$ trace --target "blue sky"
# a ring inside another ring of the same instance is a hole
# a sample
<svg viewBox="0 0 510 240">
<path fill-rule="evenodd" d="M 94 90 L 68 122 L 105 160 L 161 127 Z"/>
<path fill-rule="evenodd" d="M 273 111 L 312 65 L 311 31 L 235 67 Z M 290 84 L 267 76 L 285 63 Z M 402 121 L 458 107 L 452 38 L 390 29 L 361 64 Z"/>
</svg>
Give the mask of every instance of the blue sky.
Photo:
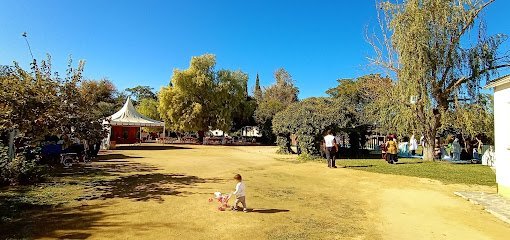
<svg viewBox="0 0 510 240">
<path fill-rule="evenodd" d="M 365 58 L 374 54 L 364 38 L 366 27 L 376 28 L 375 0 L 345 1 L 230 1 L 226 0 L 180 1 L 112 1 L 2 0 L 0 19 L 0 64 L 7 65 L 15 61 L 26 67 L 31 58 L 25 42 L 21 35 L 26 30 L 35 58 L 44 59 L 47 53 L 51 54 L 55 70 L 63 73 L 70 54 L 74 60 L 86 59 L 85 76 L 90 79 L 109 78 L 121 90 L 138 85 L 148 85 L 157 89 L 167 85 L 175 68 L 187 68 L 191 57 L 211 52 L 217 56 L 217 68 L 239 69 L 249 74 L 251 89 L 258 72 L 263 86 L 273 83 L 273 71 L 282 66 L 291 73 L 300 90 L 300 98 L 325 95 L 327 89 L 336 86 L 336 79 L 357 77 L 375 71 Z M 510 34 L 510 23 L 507 19 L 510 0 L 497 0 L 484 14 L 489 34 L 498 33 Z M 510 51 L 510 43 L 506 42 L 502 51 Z"/>
</svg>

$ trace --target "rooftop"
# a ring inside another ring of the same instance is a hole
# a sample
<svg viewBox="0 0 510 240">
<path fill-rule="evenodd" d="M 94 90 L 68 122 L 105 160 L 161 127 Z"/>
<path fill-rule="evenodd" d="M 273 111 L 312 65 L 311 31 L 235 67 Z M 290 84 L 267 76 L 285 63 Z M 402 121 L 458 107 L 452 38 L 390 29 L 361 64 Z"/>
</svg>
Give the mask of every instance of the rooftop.
<svg viewBox="0 0 510 240">
<path fill-rule="evenodd" d="M 496 79 L 492 81 L 483 88 L 487 89 L 492 88 L 499 86 L 503 84 L 510 83 L 510 75 L 507 75 Z"/>
</svg>

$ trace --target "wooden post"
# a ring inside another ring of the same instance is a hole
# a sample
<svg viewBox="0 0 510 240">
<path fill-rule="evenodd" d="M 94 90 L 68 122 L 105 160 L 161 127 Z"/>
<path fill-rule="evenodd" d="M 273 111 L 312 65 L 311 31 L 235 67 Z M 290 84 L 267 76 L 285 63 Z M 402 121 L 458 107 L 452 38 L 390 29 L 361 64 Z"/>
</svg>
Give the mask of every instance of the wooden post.
<svg viewBox="0 0 510 240">
<path fill-rule="evenodd" d="M 142 128 L 140 125 L 140 129 L 139 132 L 140 130 L 139 137 L 140 145 L 142 142 Z"/>
<path fill-rule="evenodd" d="M 163 141 L 162 141 L 164 145 L 165 141 L 166 137 L 165 139 L 166 133 L 166 127 L 167 126 L 163 125 L 163 133 L 162 137 Z"/>
</svg>

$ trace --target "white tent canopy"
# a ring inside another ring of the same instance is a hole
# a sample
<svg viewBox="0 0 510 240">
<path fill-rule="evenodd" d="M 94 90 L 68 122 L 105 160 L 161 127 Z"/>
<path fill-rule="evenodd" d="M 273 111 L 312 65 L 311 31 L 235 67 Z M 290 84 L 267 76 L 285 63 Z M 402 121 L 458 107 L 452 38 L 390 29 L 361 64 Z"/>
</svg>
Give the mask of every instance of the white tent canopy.
<svg viewBox="0 0 510 240">
<path fill-rule="evenodd" d="M 137 112 L 132 103 L 130 97 L 128 97 L 123 107 L 119 111 L 112 115 L 108 119 L 110 125 L 115 126 L 126 126 L 147 127 L 164 127 L 165 123 L 160 121 L 154 120 L 144 116 Z M 105 123 L 109 123 L 106 120 Z"/>
</svg>

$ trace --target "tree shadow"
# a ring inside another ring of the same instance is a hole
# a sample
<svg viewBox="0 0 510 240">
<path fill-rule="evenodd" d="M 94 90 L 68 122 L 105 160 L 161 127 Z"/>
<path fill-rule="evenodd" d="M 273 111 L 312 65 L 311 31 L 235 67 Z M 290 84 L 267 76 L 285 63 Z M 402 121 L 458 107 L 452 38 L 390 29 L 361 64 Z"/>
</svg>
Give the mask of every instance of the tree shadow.
<svg viewBox="0 0 510 240">
<path fill-rule="evenodd" d="M 0 235 L 2 239 L 23 239 L 46 238 L 77 239 L 86 239 L 92 235 L 86 231 L 94 227 L 115 226 L 114 224 L 103 221 L 99 223 L 100 220 L 108 216 L 110 216 L 99 210 L 107 205 L 83 206 L 72 208 L 60 208 L 50 205 L 32 203 L 24 205 L 23 212 L 15 215 L 11 215 L 8 219 L 0 219 Z M 18 204 L 16 200 L 12 201 L 4 199 L 0 199 L 1 204 Z M 70 232 L 62 235 L 57 232 Z"/>
<path fill-rule="evenodd" d="M 103 162 L 111 160 L 116 160 L 129 159 L 140 158 L 144 158 L 142 157 L 137 157 L 129 156 L 122 154 L 100 154 L 102 155 L 98 155 L 96 159 L 93 161 L 102 162 Z"/>
<path fill-rule="evenodd" d="M 220 178 L 202 178 L 181 174 L 170 174 L 158 173 L 160 169 L 151 165 L 123 160 L 124 155 L 120 154 L 102 159 L 90 164 L 76 165 L 69 168 L 57 167 L 52 170 L 49 179 L 39 185 L 42 189 L 46 186 L 58 186 L 79 185 L 86 189 L 77 200 L 82 204 L 87 204 L 81 200 L 122 198 L 137 201 L 150 201 L 163 202 L 165 196 L 185 196 L 193 193 L 188 189 L 198 189 L 202 183 L 228 181 Z M 90 206 L 69 207 L 62 201 L 45 197 L 33 196 L 27 193 L 31 189 L 19 186 L 6 189 L 13 193 L 0 195 L 0 239 L 16 239 L 51 238 L 78 239 L 91 238 L 90 231 L 93 227 L 118 226 L 108 222 L 104 222 L 104 218 L 110 216 L 100 210 L 111 201 Z"/>
<path fill-rule="evenodd" d="M 349 165 L 351 166 L 347 165 L 343 167 L 345 168 L 367 168 L 376 166 L 371 164 L 369 165 Z"/>
<path fill-rule="evenodd" d="M 134 173 L 147 172 L 153 172 L 159 170 L 159 168 L 146 164 L 132 162 L 126 161 L 113 161 L 110 160 L 106 161 L 99 161 L 99 164 L 92 164 L 74 165 L 70 168 L 60 167 L 54 168 L 50 176 L 58 178 L 61 177 L 91 177 L 112 176 L 116 176 L 120 174 Z"/>
<path fill-rule="evenodd" d="M 281 209 L 252 209 L 248 212 L 259 213 L 266 213 L 264 214 L 279 213 L 288 212 L 291 210 Z"/>
<path fill-rule="evenodd" d="M 421 164 L 425 162 L 421 161 L 419 162 L 399 162 L 393 163 L 397 165 L 410 164 Z"/>
<path fill-rule="evenodd" d="M 115 150 L 188 150 L 193 148 L 176 146 L 162 145 L 134 145 L 136 146 L 128 145 L 120 145 L 115 148 Z"/>
<path fill-rule="evenodd" d="M 98 181 L 91 183 L 90 190 L 90 195 L 82 197 L 76 200 L 86 200 L 118 198 L 130 199 L 136 201 L 146 201 L 153 200 L 159 202 L 164 202 L 163 196 L 182 196 L 192 194 L 192 193 L 181 190 L 184 188 L 188 188 L 193 187 L 200 183 L 213 182 L 221 181 L 221 179 L 206 179 L 193 176 L 189 176 L 181 174 L 172 174 L 150 173 L 148 174 L 137 174 L 126 176 L 122 176 L 116 179 L 108 181 Z"/>
</svg>

